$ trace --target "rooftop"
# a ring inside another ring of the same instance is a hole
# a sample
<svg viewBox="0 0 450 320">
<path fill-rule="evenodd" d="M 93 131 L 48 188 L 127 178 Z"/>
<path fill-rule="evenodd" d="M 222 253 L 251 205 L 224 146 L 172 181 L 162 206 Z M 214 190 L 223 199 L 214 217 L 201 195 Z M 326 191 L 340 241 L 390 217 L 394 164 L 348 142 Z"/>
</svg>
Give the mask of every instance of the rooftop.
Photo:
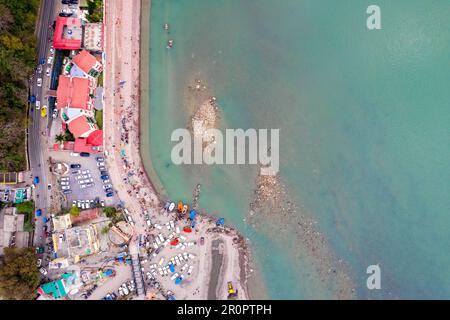
<svg viewBox="0 0 450 320">
<path fill-rule="evenodd" d="M 86 78 L 75 77 L 71 77 L 60 75 L 59 80 L 57 91 L 57 95 L 58 109 L 60 110 L 68 107 L 89 110 L 91 109 L 90 100 L 90 90 L 91 82 Z"/>
<path fill-rule="evenodd" d="M 77 18 L 67 17 L 62 17 L 58 16 L 56 19 L 55 32 L 54 30 L 53 46 L 55 49 L 74 50 L 81 48 L 82 40 L 82 33 L 81 19 Z"/>
</svg>

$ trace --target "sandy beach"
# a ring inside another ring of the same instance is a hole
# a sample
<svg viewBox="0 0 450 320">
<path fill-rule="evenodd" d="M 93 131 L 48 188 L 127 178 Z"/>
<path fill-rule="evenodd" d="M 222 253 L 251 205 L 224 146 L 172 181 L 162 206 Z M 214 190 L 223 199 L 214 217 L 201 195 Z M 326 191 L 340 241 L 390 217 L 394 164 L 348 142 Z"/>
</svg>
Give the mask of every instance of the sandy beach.
<svg viewBox="0 0 450 320">
<path fill-rule="evenodd" d="M 141 101 L 148 104 L 148 44 L 146 40 L 145 49 L 141 49 L 141 19 L 149 19 L 151 0 L 129 0 L 119 1 L 105 0 L 105 65 L 104 112 L 104 139 L 106 160 L 112 183 L 118 195 L 134 220 L 135 236 L 130 244 L 130 253 L 138 255 L 141 251 L 138 244 L 138 235 L 154 235 L 159 231 L 147 227 L 143 212 L 148 212 L 152 218 L 165 223 L 171 218 L 165 214 L 163 209 L 164 201 L 159 197 L 146 172 L 140 155 L 141 127 L 140 117 L 141 111 L 140 107 Z M 232 281 L 239 291 L 239 299 L 249 299 L 246 282 L 247 274 L 246 250 L 245 240 L 232 228 L 216 228 L 214 217 L 200 216 L 194 233 L 188 236 L 194 241 L 201 236 L 205 236 L 205 246 L 195 245 L 192 250 L 199 258 L 196 267 L 198 271 L 182 286 L 178 286 L 175 293 L 179 299 L 207 299 L 211 276 L 215 278 L 215 299 L 226 299 L 227 282 Z M 219 274 L 212 274 L 212 242 L 221 240 L 222 258 L 221 265 L 216 269 L 220 270 Z M 141 65 L 141 53 L 145 62 Z M 146 97 L 141 100 L 141 91 Z M 162 287 L 167 288 L 163 280 Z M 145 12 L 141 12 L 144 7 Z"/>
</svg>

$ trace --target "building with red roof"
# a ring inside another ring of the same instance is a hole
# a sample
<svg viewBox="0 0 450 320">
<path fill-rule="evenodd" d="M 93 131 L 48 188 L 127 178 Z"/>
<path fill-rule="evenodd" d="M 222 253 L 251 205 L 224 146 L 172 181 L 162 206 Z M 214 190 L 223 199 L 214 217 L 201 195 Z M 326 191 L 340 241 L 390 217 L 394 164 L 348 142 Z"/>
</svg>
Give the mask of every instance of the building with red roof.
<svg viewBox="0 0 450 320">
<path fill-rule="evenodd" d="M 80 49 L 82 45 L 83 32 L 81 20 L 82 19 L 70 17 L 63 17 L 57 16 L 56 21 L 53 42 L 53 46 L 55 49 L 70 50 L 75 50 Z"/>
<path fill-rule="evenodd" d="M 64 75 L 60 75 L 58 84 L 57 93 L 57 106 L 59 110 L 66 108 L 77 108 L 87 110 L 92 110 L 93 106 L 93 101 L 91 97 L 95 91 L 95 85 L 92 80 L 87 78 L 73 77 L 69 77 Z"/>
<path fill-rule="evenodd" d="M 96 130 L 89 135 L 87 139 L 87 143 L 94 146 L 102 146 L 103 144 L 103 131 L 101 130 Z"/>
<path fill-rule="evenodd" d="M 94 220 L 100 216 L 98 208 L 92 208 L 94 209 L 82 210 L 79 215 L 80 216 L 75 217 L 71 216 L 70 218 L 73 224 L 85 223 L 83 222 L 85 222 Z"/>
<path fill-rule="evenodd" d="M 86 138 L 93 132 L 98 129 L 94 119 L 93 118 L 82 115 L 68 122 L 68 126 L 69 130 L 74 136 L 76 138 Z"/>
<path fill-rule="evenodd" d="M 98 61 L 96 57 L 91 54 L 87 51 L 86 50 L 82 50 L 79 54 L 74 57 L 73 56 L 72 62 L 81 70 L 86 74 L 95 77 L 99 75 L 102 70 L 102 64 Z"/>
<path fill-rule="evenodd" d="M 101 145 L 97 146 L 90 144 L 86 138 L 77 138 L 74 143 L 73 146 L 73 151 L 76 152 L 80 152 L 97 153 L 102 152 L 102 147 Z"/>
</svg>

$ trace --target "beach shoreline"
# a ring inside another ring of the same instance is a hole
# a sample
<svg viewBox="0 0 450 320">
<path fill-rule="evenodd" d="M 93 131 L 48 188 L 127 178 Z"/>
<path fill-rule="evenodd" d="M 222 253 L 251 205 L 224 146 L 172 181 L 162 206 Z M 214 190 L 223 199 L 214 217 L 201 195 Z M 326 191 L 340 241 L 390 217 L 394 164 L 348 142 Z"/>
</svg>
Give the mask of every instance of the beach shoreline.
<svg viewBox="0 0 450 320">
<path fill-rule="evenodd" d="M 149 210 L 154 216 L 160 213 L 164 199 L 155 187 L 144 164 L 142 152 L 143 145 L 148 146 L 149 130 L 148 116 L 149 100 L 149 59 L 150 45 L 149 41 L 151 0 L 131 0 L 125 7 L 122 2 L 105 1 L 105 50 L 106 54 L 105 73 L 105 93 L 104 97 L 105 105 L 104 120 L 105 140 L 105 157 L 109 168 L 111 179 L 120 199 L 131 213 L 135 222 L 135 235 L 143 234 L 147 231 L 142 212 Z M 244 299 L 249 298 L 247 283 L 248 274 L 247 261 L 244 257 L 248 256 L 244 238 L 234 228 L 226 227 L 207 237 L 225 237 L 230 236 L 226 247 L 227 256 L 236 249 L 239 253 L 239 266 L 245 266 L 245 270 L 240 270 L 236 277 L 236 271 L 225 269 L 220 276 L 225 279 L 238 279 L 238 286 Z M 200 213 L 202 221 L 199 225 L 199 229 L 204 227 L 206 234 L 215 227 L 215 218 Z M 130 244 L 130 254 L 138 255 L 139 250 L 137 236 L 135 236 Z M 209 286 L 206 277 L 199 279 L 203 287 Z M 211 252 L 206 254 L 206 259 L 211 258 Z M 241 274 L 245 274 L 245 279 L 239 279 Z M 236 246 L 235 237 L 240 244 Z M 209 274 L 210 270 L 202 270 Z"/>
</svg>

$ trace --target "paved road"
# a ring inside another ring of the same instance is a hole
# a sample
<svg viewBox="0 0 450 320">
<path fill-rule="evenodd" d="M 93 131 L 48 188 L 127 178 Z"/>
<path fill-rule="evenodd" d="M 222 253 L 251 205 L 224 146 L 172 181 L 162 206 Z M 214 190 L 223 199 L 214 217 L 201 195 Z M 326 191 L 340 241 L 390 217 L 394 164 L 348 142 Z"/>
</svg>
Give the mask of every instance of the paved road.
<svg viewBox="0 0 450 320">
<path fill-rule="evenodd" d="M 47 119 L 40 118 L 40 112 L 35 110 L 34 112 L 30 110 L 31 124 L 28 137 L 29 141 L 29 157 L 32 175 L 39 177 L 40 181 L 36 186 L 34 194 L 36 206 L 37 209 L 41 209 L 43 216 L 47 216 L 47 208 L 49 204 L 49 193 L 47 189 L 48 180 L 47 178 L 48 172 L 47 157 L 46 155 L 47 147 L 45 143 L 45 137 L 40 133 L 44 130 L 47 135 Z M 56 17 L 55 4 L 58 2 L 54 0 L 43 0 L 41 3 L 40 15 L 37 28 L 38 48 L 38 60 L 42 58 L 47 59 L 48 54 L 51 43 L 48 39 L 52 37 L 52 30 L 51 26 Z M 44 65 L 41 74 L 35 74 L 30 87 L 31 94 L 35 95 L 37 100 L 41 100 L 41 105 L 48 105 L 44 99 L 48 86 L 48 77 L 45 76 L 45 71 L 48 65 Z M 45 243 L 45 238 L 43 235 L 43 219 L 39 218 L 36 222 L 33 244 L 39 247 Z M 43 78 L 42 88 L 37 86 L 36 81 L 39 77 Z"/>
</svg>

